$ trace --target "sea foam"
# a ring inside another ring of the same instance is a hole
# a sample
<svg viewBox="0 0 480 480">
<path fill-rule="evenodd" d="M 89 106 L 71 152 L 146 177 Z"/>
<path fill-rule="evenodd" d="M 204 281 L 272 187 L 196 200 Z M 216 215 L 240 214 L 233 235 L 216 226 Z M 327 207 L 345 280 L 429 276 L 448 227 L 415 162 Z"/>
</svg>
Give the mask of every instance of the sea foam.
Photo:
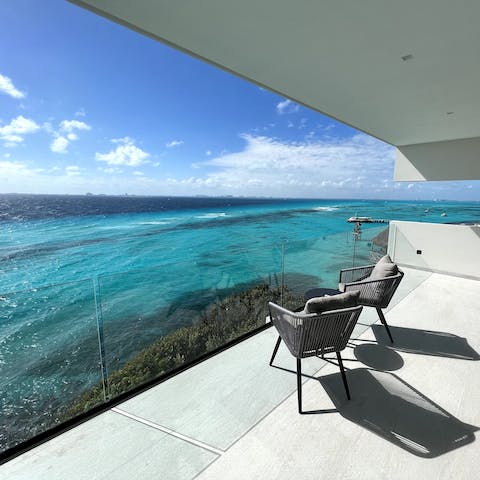
<svg viewBox="0 0 480 480">
<path fill-rule="evenodd" d="M 203 219 L 211 219 L 223 217 L 225 217 L 228 215 L 224 212 L 213 212 L 211 213 L 207 213 L 203 215 L 197 216 L 194 218 Z"/>
<path fill-rule="evenodd" d="M 313 208 L 313 210 L 318 211 L 326 211 L 328 212 L 335 211 L 339 210 L 339 207 L 331 206 L 320 206 L 322 207 L 317 207 Z"/>
</svg>

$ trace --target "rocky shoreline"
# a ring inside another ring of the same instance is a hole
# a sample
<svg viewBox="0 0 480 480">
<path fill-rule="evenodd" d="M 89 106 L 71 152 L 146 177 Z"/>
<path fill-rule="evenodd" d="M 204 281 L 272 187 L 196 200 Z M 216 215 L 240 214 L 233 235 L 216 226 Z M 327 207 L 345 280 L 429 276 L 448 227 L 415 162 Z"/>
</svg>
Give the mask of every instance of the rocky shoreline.
<svg viewBox="0 0 480 480">
<path fill-rule="evenodd" d="M 230 295 L 210 306 L 200 314 L 194 324 L 180 328 L 160 338 L 129 360 L 125 365 L 108 376 L 109 398 L 113 398 L 136 387 L 185 365 L 193 362 L 201 356 L 210 352 L 263 325 L 268 314 L 268 301 L 281 303 L 281 288 L 263 283 L 241 292 Z M 99 383 L 87 391 L 67 409 L 65 417 L 70 418 L 85 412 L 103 402 L 103 385 Z M 303 297 L 284 288 L 283 304 L 291 308 L 303 304 Z"/>
</svg>

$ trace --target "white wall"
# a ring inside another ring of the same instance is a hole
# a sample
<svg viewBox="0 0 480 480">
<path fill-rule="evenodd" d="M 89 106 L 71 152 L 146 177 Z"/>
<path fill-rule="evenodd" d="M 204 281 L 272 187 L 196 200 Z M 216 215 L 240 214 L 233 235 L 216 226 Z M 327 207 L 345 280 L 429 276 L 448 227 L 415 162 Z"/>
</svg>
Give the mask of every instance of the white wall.
<svg viewBox="0 0 480 480">
<path fill-rule="evenodd" d="M 480 137 L 401 146 L 397 148 L 396 155 L 394 178 L 397 181 L 453 180 L 470 180 L 480 179 Z"/>
<path fill-rule="evenodd" d="M 413 222 L 391 221 L 390 226 L 388 253 L 396 263 L 437 272 L 471 277 L 480 279 L 480 226 L 450 225 Z M 421 254 L 417 254 L 417 250 L 421 250 Z"/>
</svg>

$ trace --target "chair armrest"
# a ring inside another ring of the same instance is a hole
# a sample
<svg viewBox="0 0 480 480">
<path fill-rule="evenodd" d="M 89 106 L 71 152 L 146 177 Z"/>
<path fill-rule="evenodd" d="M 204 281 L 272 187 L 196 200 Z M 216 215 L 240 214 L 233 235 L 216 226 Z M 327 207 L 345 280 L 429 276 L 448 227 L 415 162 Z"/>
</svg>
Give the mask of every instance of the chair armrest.
<svg viewBox="0 0 480 480">
<path fill-rule="evenodd" d="M 302 321 L 306 318 L 314 317 L 318 314 L 314 313 L 309 313 L 293 312 L 283 307 L 272 302 L 269 302 L 268 304 L 271 322 L 275 324 L 274 319 L 280 317 L 294 329 L 302 325 Z"/>
<path fill-rule="evenodd" d="M 375 265 L 365 265 L 367 266 L 362 266 L 340 270 L 339 283 L 343 283 L 345 284 L 363 280 L 368 277 L 371 273 Z"/>
</svg>

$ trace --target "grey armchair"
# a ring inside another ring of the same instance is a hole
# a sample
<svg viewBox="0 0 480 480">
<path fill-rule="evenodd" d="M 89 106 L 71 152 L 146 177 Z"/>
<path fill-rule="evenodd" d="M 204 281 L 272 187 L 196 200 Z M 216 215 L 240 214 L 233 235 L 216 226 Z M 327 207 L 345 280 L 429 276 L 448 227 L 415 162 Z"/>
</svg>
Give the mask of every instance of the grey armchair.
<svg viewBox="0 0 480 480">
<path fill-rule="evenodd" d="M 391 342 L 393 343 L 393 339 L 388 325 L 382 310 L 388 306 L 404 275 L 404 273 L 393 263 L 387 254 L 375 265 L 370 265 L 340 270 L 339 283 L 339 291 L 344 292 L 359 291 L 359 296 L 358 303 L 361 305 L 375 307 L 380 320 L 385 327 Z"/>
<path fill-rule="evenodd" d="M 341 372 L 342 378 L 348 399 L 351 399 L 340 351 L 345 348 L 363 307 L 357 305 L 358 294 L 356 292 L 330 297 L 315 298 L 308 301 L 303 312 L 292 312 L 269 301 L 270 318 L 279 334 L 270 362 L 271 367 L 282 339 L 291 353 L 297 360 L 297 386 L 298 408 L 299 413 L 305 413 L 302 408 L 301 358 L 322 355 L 335 351 Z"/>
</svg>

